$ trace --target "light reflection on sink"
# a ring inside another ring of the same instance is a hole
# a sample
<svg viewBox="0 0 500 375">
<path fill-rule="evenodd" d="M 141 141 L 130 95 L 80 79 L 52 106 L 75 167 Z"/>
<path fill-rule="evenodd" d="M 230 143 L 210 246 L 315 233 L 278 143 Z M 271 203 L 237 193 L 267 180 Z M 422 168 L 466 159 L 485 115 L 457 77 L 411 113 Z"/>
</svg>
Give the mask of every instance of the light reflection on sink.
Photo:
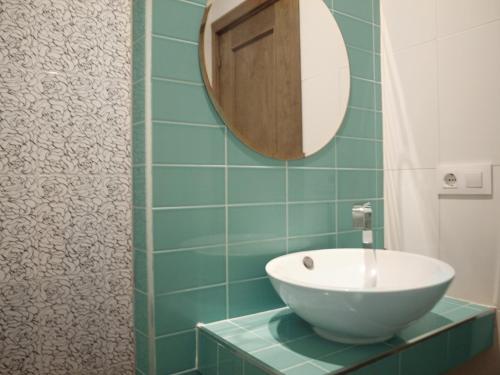
<svg viewBox="0 0 500 375">
<path fill-rule="evenodd" d="M 356 249 L 328 249 L 293 253 L 273 259 L 265 267 L 274 287 L 282 299 L 298 315 L 311 324 L 318 335 L 331 340 L 353 344 L 367 344 L 388 340 L 395 334 L 430 311 L 437 302 L 443 297 L 455 274 L 453 268 L 444 262 L 429 257 L 397 251 L 376 250 L 377 283 L 374 287 L 366 271 L 372 271 L 372 250 Z M 312 269 L 307 269 L 302 262 L 306 256 L 312 258 L 314 265 Z"/>
</svg>

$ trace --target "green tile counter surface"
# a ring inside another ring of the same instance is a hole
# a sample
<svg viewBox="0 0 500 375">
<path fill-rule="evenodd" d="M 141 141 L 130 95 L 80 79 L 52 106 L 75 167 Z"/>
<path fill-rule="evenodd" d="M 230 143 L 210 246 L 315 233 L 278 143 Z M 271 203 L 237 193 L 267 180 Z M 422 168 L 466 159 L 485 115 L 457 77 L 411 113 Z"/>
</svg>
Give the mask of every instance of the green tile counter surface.
<svg viewBox="0 0 500 375">
<path fill-rule="evenodd" d="M 318 375 L 335 374 L 372 375 L 424 375 L 442 374 L 492 346 L 494 331 L 495 309 L 445 297 L 428 314 L 387 342 L 369 345 L 349 345 L 328 341 L 316 335 L 309 324 L 302 320 L 287 307 L 207 324 L 198 324 L 198 371 L 203 375 Z"/>
</svg>

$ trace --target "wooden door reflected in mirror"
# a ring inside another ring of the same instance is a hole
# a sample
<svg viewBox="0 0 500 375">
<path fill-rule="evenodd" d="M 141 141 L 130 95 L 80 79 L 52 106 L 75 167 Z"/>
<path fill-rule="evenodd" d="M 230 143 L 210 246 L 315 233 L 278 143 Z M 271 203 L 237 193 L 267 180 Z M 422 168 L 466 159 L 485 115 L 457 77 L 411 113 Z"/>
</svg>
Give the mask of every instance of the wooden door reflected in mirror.
<svg viewBox="0 0 500 375">
<path fill-rule="evenodd" d="M 207 7 L 200 35 L 200 56 L 205 83 L 218 111 L 235 135 L 250 148 L 267 156 L 284 160 L 299 159 L 312 154 L 327 144 L 338 130 L 346 109 L 349 93 L 349 71 L 347 53 L 339 30 L 328 8 L 319 0 L 215 0 Z"/>
</svg>

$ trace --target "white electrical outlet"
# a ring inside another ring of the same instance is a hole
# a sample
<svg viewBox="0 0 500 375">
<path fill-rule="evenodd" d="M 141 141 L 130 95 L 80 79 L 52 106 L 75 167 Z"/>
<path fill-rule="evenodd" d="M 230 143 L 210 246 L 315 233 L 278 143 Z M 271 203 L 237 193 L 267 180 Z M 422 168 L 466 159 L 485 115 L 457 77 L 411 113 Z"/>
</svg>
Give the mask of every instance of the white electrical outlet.
<svg viewBox="0 0 500 375">
<path fill-rule="evenodd" d="M 437 170 L 437 186 L 439 195 L 492 195 L 492 185 L 491 164 L 485 164 L 465 164 L 443 165 L 439 166 Z"/>
</svg>

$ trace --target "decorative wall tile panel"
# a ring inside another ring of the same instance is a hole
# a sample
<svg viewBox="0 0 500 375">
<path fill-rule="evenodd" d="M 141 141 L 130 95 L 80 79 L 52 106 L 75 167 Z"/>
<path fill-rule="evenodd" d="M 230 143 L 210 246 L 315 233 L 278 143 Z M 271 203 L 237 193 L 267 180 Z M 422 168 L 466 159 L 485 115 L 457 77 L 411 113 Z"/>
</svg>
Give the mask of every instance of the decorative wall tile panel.
<svg viewBox="0 0 500 375">
<path fill-rule="evenodd" d="M 131 141 L 130 81 L 131 77 L 131 0 L 0 0 L 0 354 L 0 374 L 18 375 L 93 374 L 134 374 L 132 316 Z"/>
</svg>

